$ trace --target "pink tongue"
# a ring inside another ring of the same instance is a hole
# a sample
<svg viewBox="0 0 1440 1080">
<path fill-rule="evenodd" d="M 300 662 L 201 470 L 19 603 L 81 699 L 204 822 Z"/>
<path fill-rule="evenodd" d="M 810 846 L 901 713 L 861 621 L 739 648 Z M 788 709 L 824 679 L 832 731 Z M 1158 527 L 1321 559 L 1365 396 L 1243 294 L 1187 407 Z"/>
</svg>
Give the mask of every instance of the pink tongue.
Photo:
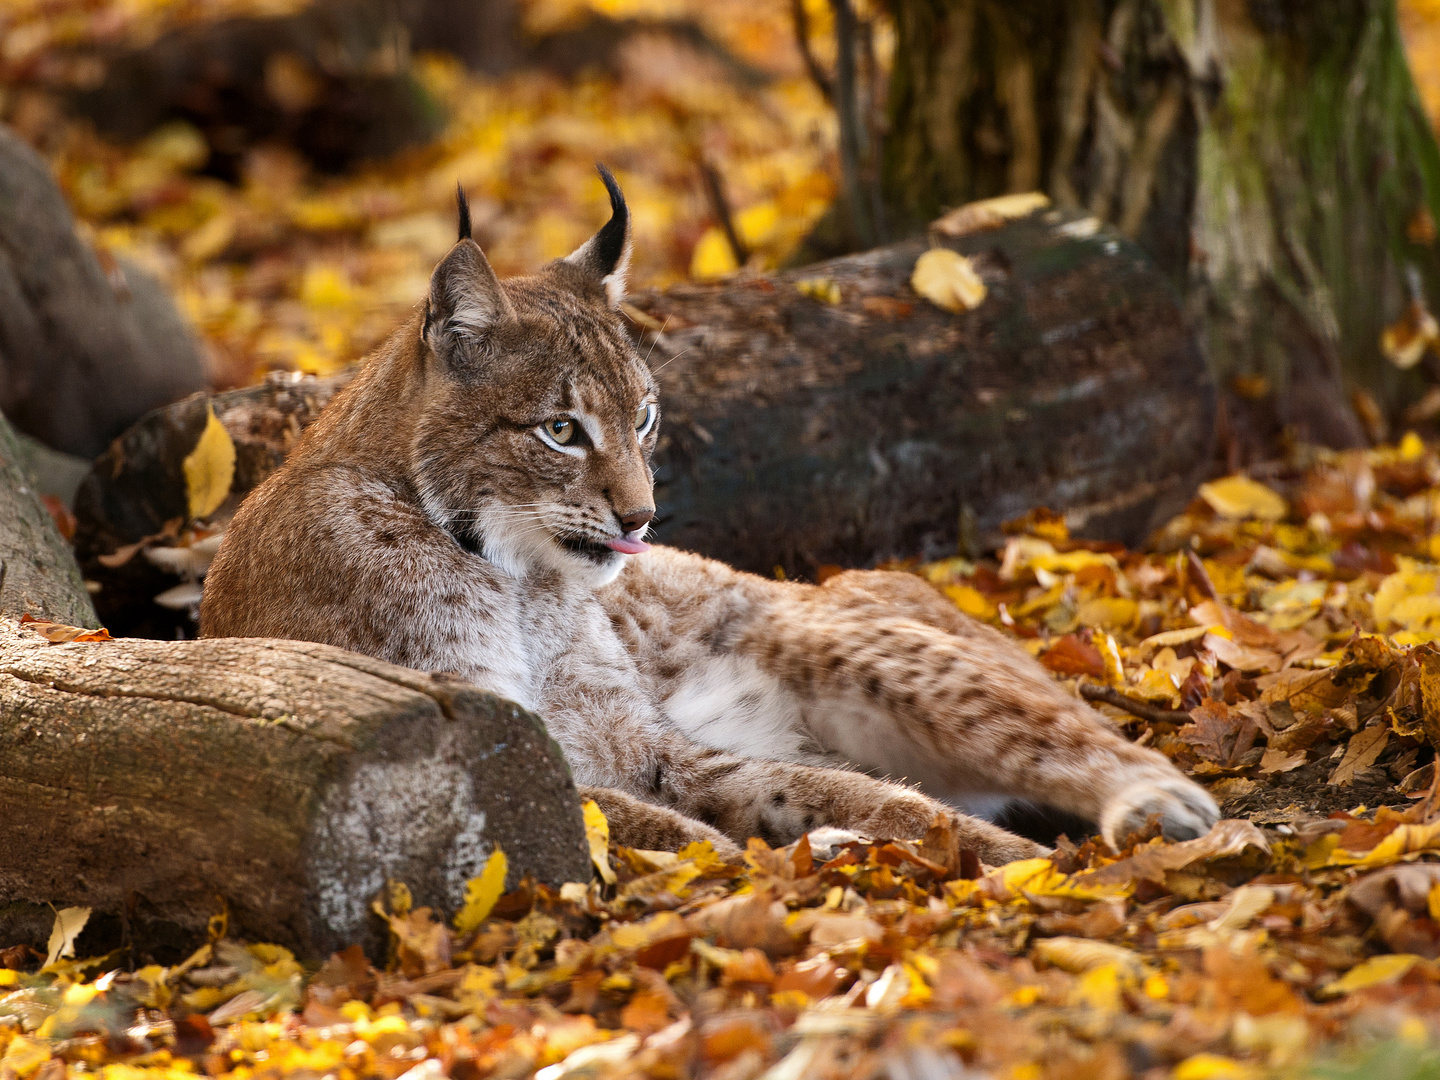
<svg viewBox="0 0 1440 1080">
<path fill-rule="evenodd" d="M 649 551 L 651 546 L 643 541 L 635 539 L 628 539 L 624 537 L 617 537 L 605 541 L 606 545 L 617 552 L 630 555 L 639 554 Z"/>
</svg>

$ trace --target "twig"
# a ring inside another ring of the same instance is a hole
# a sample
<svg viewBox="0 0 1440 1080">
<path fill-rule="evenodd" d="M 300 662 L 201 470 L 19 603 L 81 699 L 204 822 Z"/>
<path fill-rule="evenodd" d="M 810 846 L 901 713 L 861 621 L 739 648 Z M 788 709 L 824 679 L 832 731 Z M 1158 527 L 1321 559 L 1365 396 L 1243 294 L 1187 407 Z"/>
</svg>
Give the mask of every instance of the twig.
<svg viewBox="0 0 1440 1080">
<path fill-rule="evenodd" d="M 870 200 L 871 219 L 877 244 L 889 243 L 889 236 L 880 173 L 885 124 L 881 103 L 885 83 L 875 52 L 873 20 L 862 20 L 861 25 L 860 54 L 866 97 L 864 129 L 867 135 L 868 155 L 865 180 Z"/>
<path fill-rule="evenodd" d="M 1164 723 L 1185 724 L 1192 721 L 1188 712 L 1160 708 L 1138 700 L 1110 687 L 1082 683 L 1079 688 L 1082 698 L 1088 701 L 1106 703 L 1153 723 Z"/>
<path fill-rule="evenodd" d="M 874 234 L 869 221 L 860 173 L 863 137 L 858 112 L 856 68 L 857 22 L 850 0 L 830 0 L 836 23 L 837 49 L 836 106 L 839 122 L 842 184 L 857 238 L 864 249 L 874 246 Z"/>
<path fill-rule="evenodd" d="M 1098 59 L 1098 46 L 1101 38 L 1100 17 L 1094 0 L 1077 0 L 1070 6 L 1065 48 L 1057 83 L 1060 105 L 1056 111 L 1060 119 L 1060 138 L 1051 167 L 1050 187 L 1057 205 L 1069 209 L 1081 205 L 1070 175 L 1088 121 L 1091 91 Z"/>
<path fill-rule="evenodd" d="M 1167 82 L 1160 98 L 1147 117 L 1130 158 L 1129 167 L 1121 187 L 1121 204 L 1118 227 L 1122 234 L 1133 239 L 1138 235 L 1151 205 L 1155 179 L 1162 155 L 1180 117 L 1184 101 L 1180 80 L 1173 76 Z"/>
<path fill-rule="evenodd" d="M 1223 604 L 1216 588 L 1201 560 L 1193 549 L 1187 549 L 1187 569 L 1189 574 L 1199 590 L 1210 600 L 1218 604 Z"/>
<path fill-rule="evenodd" d="M 701 159 L 699 166 L 706 195 L 712 212 L 716 218 L 726 238 L 738 266 L 744 267 L 749 261 L 750 253 L 740 236 L 734 223 L 731 209 L 724 187 L 723 179 L 716 167 L 707 160 Z"/>
<path fill-rule="evenodd" d="M 792 0 L 792 20 L 798 48 L 808 73 L 826 101 L 833 105 L 835 93 L 833 82 L 820 65 L 812 50 L 809 38 L 810 30 L 808 17 L 804 5 L 804 0 Z"/>
</svg>

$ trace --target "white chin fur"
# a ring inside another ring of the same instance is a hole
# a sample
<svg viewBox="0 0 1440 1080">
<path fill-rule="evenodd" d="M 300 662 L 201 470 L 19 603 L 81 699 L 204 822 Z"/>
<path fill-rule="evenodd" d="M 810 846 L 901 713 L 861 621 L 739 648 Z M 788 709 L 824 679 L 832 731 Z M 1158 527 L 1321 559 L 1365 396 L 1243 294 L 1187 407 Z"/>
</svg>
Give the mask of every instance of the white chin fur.
<svg viewBox="0 0 1440 1080">
<path fill-rule="evenodd" d="M 597 563 L 565 549 L 530 517 L 518 518 L 501 509 L 494 515 L 482 513 L 478 519 L 486 559 L 512 577 L 523 578 L 540 569 L 550 570 L 577 584 L 596 589 L 615 581 L 629 557 L 616 551 L 602 563 Z"/>
</svg>

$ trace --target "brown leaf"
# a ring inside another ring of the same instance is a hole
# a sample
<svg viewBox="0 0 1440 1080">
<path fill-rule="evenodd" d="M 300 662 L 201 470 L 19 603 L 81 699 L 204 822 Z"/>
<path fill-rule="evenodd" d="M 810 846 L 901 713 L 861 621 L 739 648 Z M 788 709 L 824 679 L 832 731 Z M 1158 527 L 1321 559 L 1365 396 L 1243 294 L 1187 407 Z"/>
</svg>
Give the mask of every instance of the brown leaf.
<svg viewBox="0 0 1440 1080">
<path fill-rule="evenodd" d="M 1382 725 L 1361 731 L 1351 738 L 1341 761 L 1327 782 L 1330 786 L 1349 786 L 1353 781 L 1357 772 L 1370 766 L 1376 761 L 1387 745 L 1390 733 L 1388 728 Z"/>
<path fill-rule="evenodd" d="M 1269 854 L 1270 845 L 1258 828 L 1249 821 L 1238 819 L 1227 819 L 1217 823 L 1206 836 L 1176 844 L 1161 844 L 1141 849 L 1129 857 L 1089 874 L 1082 875 L 1076 880 L 1097 884 L 1112 884 L 1144 879 L 1163 883 L 1165 872 L 1184 868 L 1196 862 L 1237 855 L 1250 846 Z"/>
<path fill-rule="evenodd" d="M 113 640 L 107 629 L 103 628 L 93 630 L 34 618 L 28 614 L 22 614 L 19 620 L 20 625 L 26 627 L 52 643 L 85 642 L 100 642 Z"/>
<path fill-rule="evenodd" d="M 1273 672 L 1279 670 L 1283 662 L 1280 654 L 1272 650 L 1243 645 L 1236 641 L 1208 632 L 1203 639 L 1203 646 L 1215 655 L 1217 660 L 1235 670 L 1247 673 L 1258 672 Z"/>
<path fill-rule="evenodd" d="M 1263 648 L 1274 648 L 1279 640 L 1275 631 L 1228 606 L 1210 600 L 1206 600 L 1190 608 L 1191 620 L 1201 626 L 1224 626 L 1239 644 Z"/>
<path fill-rule="evenodd" d="M 1047 669 L 1060 675 L 1071 676 L 1087 675 L 1099 679 L 1104 679 L 1105 667 L 1102 655 L 1097 647 L 1083 640 L 1075 634 L 1067 634 L 1059 639 L 1040 657 L 1040 661 Z"/>
<path fill-rule="evenodd" d="M 1232 710 L 1222 701 L 1206 700 L 1191 711 L 1193 722 L 1182 727 L 1177 736 L 1191 745 L 1202 758 L 1224 767 L 1233 767 L 1241 756 L 1252 747 L 1259 730 L 1252 720 L 1241 712 Z"/>
<path fill-rule="evenodd" d="M 1307 753 L 1303 750 L 1289 752 L 1271 747 L 1266 749 L 1260 763 L 1260 772 L 1265 775 L 1288 772 L 1293 770 L 1305 764 L 1307 760 Z"/>
</svg>

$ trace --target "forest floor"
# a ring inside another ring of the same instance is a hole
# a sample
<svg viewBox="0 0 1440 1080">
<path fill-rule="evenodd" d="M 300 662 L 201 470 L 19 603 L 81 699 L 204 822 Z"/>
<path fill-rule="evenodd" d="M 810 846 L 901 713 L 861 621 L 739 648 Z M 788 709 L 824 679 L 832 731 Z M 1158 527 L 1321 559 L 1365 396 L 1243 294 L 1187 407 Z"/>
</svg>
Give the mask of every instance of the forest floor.
<svg viewBox="0 0 1440 1080">
<path fill-rule="evenodd" d="M 457 1078 L 506 1077 L 990 1077 L 1026 1080 L 1144 1076 L 1223 1080 L 1273 1075 L 1436 1076 L 1440 1056 L 1440 804 L 1434 777 L 1440 718 L 1440 454 L 1409 436 L 1399 446 L 1340 454 L 1308 450 L 1254 478 L 1215 481 L 1142 552 L 1072 538 L 1053 514 L 1031 513 L 993 559 L 913 566 L 969 613 L 1005 628 L 1128 734 L 1159 749 L 1214 793 L 1227 818 L 1207 838 L 1171 845 L 1141 834 L 1121 852 L 1062 838 L 1053 856 L 990 869 L 951 851 L 940 831 L 918 842 L 853 843 L 818 852 L 805 840 L 779 851 L 752 840 L 742 865 L 727 865 L 703 844 L 675 854 L 607 847 L 603 816 L 587 813 L 597 880 L 500 894 L 505 860 L 497 854 L 456 914 L 413 908 L 401 882 L 376 910 L 391 926 L 390 961 L 378 971 L 354 948 L 308 973 L 283 948 L 231 941 L 218 914 L 212 940 L 182 964 L 135 966 L 127 956 L 68 959 L 85 912 L 59 912 L 49 958 L 19 948 L 0 953 L 0 1075 L 7 1080 L 60 1080 L 65 1070 L 123 1080 L 152 1076 Z"/>
</svg>

